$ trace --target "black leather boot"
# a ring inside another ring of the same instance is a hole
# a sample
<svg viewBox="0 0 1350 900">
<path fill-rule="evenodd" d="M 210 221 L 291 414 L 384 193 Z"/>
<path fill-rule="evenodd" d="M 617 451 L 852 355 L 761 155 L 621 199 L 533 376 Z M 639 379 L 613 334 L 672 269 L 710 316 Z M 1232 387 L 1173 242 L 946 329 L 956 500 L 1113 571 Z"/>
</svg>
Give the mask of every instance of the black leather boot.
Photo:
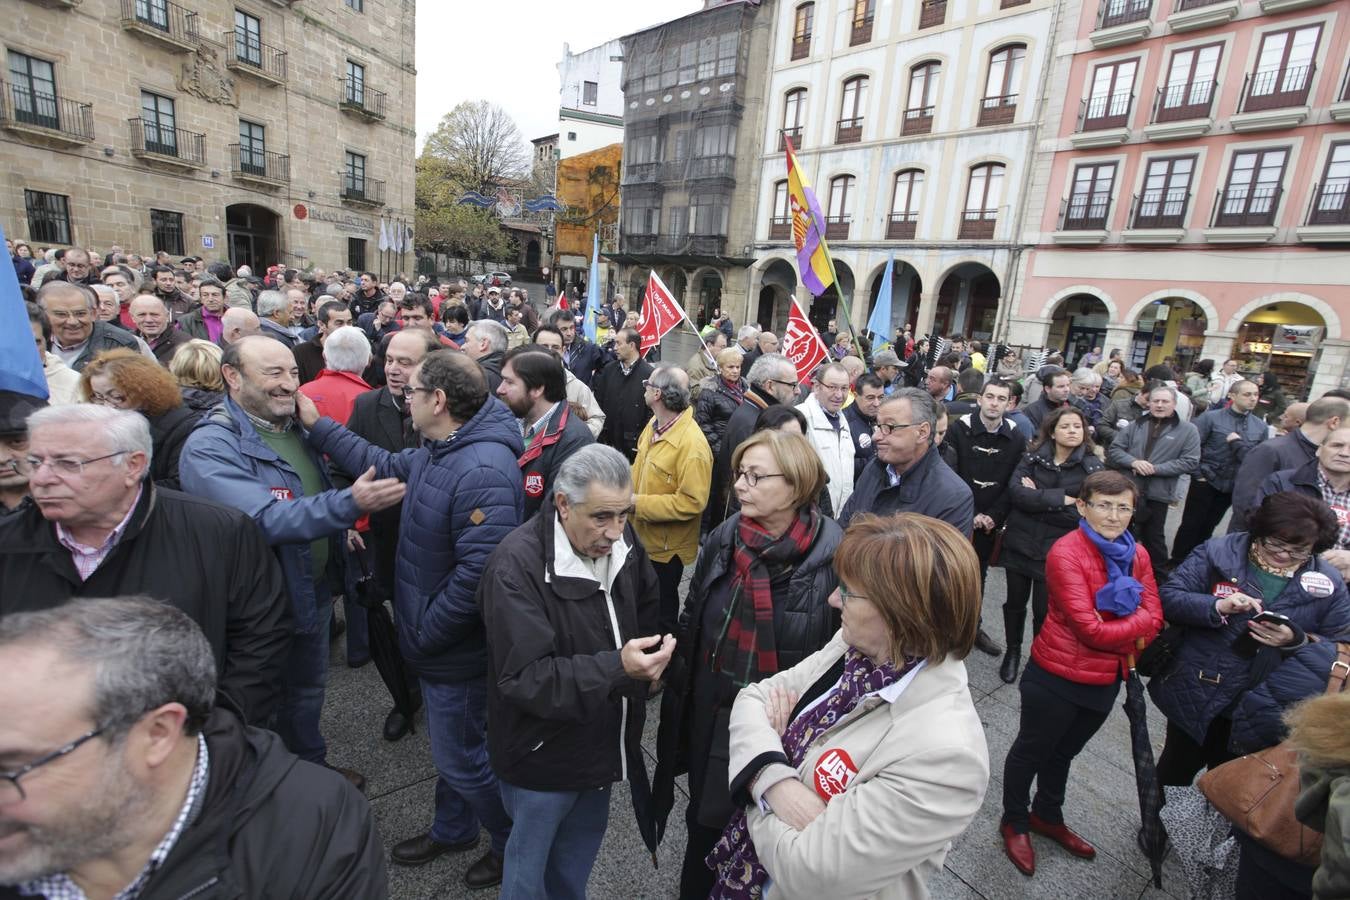
<svg viewBox="0 0 1350 900">
<path fill-rule="evenodd" d="M 1010 684 L 1016 681 L 1020 669 L 1021 657 L 1021 644 L 1025 627 L 1026 609 L 1010 609 L 1005 606 L 1003 612 L 1007 649 L 999 670 L 1000 678 L 1006 683 Z"/>
</svg>

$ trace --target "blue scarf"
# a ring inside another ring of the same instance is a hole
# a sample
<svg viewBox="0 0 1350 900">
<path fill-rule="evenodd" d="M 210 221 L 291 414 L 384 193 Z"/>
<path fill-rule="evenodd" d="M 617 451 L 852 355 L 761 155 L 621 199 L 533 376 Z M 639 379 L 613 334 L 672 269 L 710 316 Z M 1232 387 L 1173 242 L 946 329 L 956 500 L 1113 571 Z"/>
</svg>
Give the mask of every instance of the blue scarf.
<svg viewBox="0 0 1350 900">
<path fill-rule="evenodd" d="M 1080 519 L 1079 528 L 1097 548 L 1105 563 L 1108 581 L 1096 594 L 1096 607 L 1099 611 L 1110 612 L 1119 617 L 1126 617 L 1135 612 L 1141 602 L 1143 585 L 1131 575 L 1135 558 L 1136 541 L 1128 529 L 1113 541 L 1109 541 L 1095 531 L 1085 519 Z"/>
</svg>

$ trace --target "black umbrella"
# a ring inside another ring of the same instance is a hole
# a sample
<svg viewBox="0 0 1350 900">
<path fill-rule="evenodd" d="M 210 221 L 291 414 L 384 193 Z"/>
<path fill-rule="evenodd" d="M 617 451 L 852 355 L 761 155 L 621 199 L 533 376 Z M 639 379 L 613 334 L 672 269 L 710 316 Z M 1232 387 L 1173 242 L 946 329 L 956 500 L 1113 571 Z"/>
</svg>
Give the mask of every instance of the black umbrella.
<svg viewBox="0 0 1350 900">
<path fill-rule="evenodd" d="M 362 573 L 355 583 L 355 600 L 367 613 L 370 653 L 380 675 L 390 692 L 397 710 L 411 720 L 421 704 L 413 689 L 406 666 L 399 648 L 396 629 L 389 612 L 384 603 L 385 593 L 373 577 L 366 571 L 362 561 Z"/>
<path fill-rule="evenodd" d="M 1135 668 L 1135 657 L 1132 653 L 1129 658 L 1129 674 L 1126 680 L 1126 693 L 1124 708 L 1130 723 L 1131 740 L 1142 826 L 1138 841 L 1149 860 L 1155 887 L 1162 889 L 1162 866 L 1166 851 L 1168 837 L 1159 815 L 1163 800 L 1148 730 L 1144 686 Z"/>
</svg>

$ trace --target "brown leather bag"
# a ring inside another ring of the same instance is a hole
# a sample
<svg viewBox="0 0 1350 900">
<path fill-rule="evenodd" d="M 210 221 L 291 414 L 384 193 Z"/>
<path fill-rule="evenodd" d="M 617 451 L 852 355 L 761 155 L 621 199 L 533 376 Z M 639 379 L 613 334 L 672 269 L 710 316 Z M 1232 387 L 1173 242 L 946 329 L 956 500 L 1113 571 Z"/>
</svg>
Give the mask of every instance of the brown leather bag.
<svg viewBox="0 0 1350 900">
<path fill-rule="evenodd" d="M 1294 804 L 1300 792 L 1299 766 L 1296 751 L 1285 741 L 1277 746 L 1227 762 L 1208 771 L 1199 778 L 1198 787 L 1208 800 L 1221 814 L 1254 840 L 1288 860 L 1307 866 L 1319 865 L 1323 835 L 1299 822 L 1294 815 Z M 1338 693 L 1345 690 L 1350 670 L 1350 643 L 1339 643 L 1338 659 L 1333 663 L 1326 693 Z"/>
</svg>

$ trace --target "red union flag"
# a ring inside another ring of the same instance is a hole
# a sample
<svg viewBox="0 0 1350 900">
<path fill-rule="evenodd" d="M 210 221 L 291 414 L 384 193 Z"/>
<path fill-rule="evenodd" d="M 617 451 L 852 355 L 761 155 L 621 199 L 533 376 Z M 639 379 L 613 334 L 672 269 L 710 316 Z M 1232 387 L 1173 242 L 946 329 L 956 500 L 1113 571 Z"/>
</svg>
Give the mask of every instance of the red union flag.
<svg viewBox="0 0 1350 900">
<path fill-rule="evenodd" d="M 640 351 L 644 356 L 653 347 L 657 345 L 666 334 L 678 326 L 683 319 L 683 310 L 680 304 L 653 270 L 650 274 L 638 329 L 641 339 Z"/>
<path fill-rule="evenodd" d="M 814 369 L 826 358 L 826 349 L 818 332 L 802 312 L 795 300 L 791 302 L 789 317 L 782 344 L 783 353 L 795 366 L 799 382 L 808 382 Z"/>
</svg>

